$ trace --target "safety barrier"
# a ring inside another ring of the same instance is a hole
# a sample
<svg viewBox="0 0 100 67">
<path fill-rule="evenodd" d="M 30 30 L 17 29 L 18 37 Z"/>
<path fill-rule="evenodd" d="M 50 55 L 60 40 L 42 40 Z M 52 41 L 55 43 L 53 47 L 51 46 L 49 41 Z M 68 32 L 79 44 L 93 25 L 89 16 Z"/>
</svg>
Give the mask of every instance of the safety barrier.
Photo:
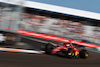
<svg viewBox="0 0 100 67">
<path fill-rule="evenodd" d="M 100 45 L 93 44 L 82 42 L 69 39 L 67 39 L 59 37 L 49 35 L 43 34 L 32 32 L 22 30 L 18 30 L 18 34 L 29 36 L 41 38 L 46 39 L 57 41 L 64 42 L 66 42 L 69 43 L 67 42 L 72 41 L 72 43 L 84 46 L 93 48 L 97 48 L 100 47 Z"/>
</svg>

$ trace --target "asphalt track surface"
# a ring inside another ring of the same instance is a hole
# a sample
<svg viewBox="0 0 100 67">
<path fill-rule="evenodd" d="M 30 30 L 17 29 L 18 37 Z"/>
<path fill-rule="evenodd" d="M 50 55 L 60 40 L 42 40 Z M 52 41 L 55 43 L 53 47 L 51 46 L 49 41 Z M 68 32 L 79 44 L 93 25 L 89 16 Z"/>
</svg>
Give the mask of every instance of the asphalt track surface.
<svg viewBox="0 0 100 67">
<path fill-rule="evenodd" d="M 32 54 L 20 53 L 8 52 L 0 51 L 0 67 L 100 67 L 100 53 L 93 52 L 89 51 L 89 58 L 85 59 L 80 59 L 82 58 L 74 59 L 76 58 L 72 59 L 60 57 L 53 55 L 39 54 Z M 39 42 L 32 41 L 35 45 L 33 46 L 37 47 L 40 47 L 41 43 Z"/>
<path fill-rule="evenodd" d="M 88 59 L 79 59 L 81 58 L 77 59 L 71 59 L 55 56 L 43 54 L 32 54 L 18 53 L 4 52 L 0 52 L 0 67 L 42 67 L 40 66 L 45 67 L 77 67 L 75 66 L 80 67 L 100 67 L 100 54 L 99 53 L 91 52 L 90 51 L 90 55 Z"/>
</svg>

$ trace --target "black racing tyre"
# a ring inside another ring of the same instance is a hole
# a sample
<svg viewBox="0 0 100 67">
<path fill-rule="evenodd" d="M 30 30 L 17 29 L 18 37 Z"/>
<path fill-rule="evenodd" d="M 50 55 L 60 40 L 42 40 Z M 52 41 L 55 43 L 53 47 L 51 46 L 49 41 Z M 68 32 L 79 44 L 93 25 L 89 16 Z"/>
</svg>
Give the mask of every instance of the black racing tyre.
<svg viewBox="0 0 100 67">
<path fill-rule="evenodd" d="M 88 51 L 86 50 L 81 50 L 79 54 L 80 58 L 86 59 L 87 57 L 88 59 Z"/>
<path fill-rule="evenodd" d="M 49 43 L 47 45 L 46 43 L 45 50 L 46 55 L 47 54 L 51 54 L 53 47 L 53 45 Z"/>
<path fill-rule="evenodd" d="M 71 59 L 74 57 L 75 57 L 75 53 L 73 49 L 71 48 L 69 48 L 67 52 L 67 57 Z"/>
</svg>

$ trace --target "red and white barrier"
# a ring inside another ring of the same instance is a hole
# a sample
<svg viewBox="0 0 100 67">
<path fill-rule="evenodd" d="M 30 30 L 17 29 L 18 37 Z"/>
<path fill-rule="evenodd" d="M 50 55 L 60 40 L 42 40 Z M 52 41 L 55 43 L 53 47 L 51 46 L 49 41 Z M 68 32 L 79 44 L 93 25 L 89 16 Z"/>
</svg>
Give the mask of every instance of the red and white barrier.
<svg viewBox="0 0 100 67">
<path fill-rule="evenodd" d="M 43 34 L 32 32 L 22 30 L 18 30 L 18 34 L 30 36 L 35 37 L 46 39 L 57 41 L 64 42 L 69 42 L 69 40 L 73 42 L 72 43 L 84 46 L 93 48 L 97 48 L 100 47 L 100 45 L 97 45 L 83 42 L 73 40 L 69 39 L 67 39 L 59 37 L 49 35 Z"/>
</svg>

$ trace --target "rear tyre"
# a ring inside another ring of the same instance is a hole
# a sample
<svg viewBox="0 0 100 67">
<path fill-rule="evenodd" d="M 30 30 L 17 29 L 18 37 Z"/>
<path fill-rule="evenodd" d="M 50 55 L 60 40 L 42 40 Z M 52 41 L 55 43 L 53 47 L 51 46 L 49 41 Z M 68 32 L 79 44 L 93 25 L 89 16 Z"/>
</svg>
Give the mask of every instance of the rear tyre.
<svg viewBox="0 0 100 67">
<path fill-rule="evenodd" d="M 88 58 L 88 51 L 86 50 L 81 50 L 79 55 L 81 59 L 82 58 L 84 59 Z"/>
<path fill-rule="evenodd" d="M 47 45 L 46 43 L 45 50 L 46 55 L 47 54 L 51 54 L 53 47 L 53 45 L 49 43 Z"/>
</svg>

